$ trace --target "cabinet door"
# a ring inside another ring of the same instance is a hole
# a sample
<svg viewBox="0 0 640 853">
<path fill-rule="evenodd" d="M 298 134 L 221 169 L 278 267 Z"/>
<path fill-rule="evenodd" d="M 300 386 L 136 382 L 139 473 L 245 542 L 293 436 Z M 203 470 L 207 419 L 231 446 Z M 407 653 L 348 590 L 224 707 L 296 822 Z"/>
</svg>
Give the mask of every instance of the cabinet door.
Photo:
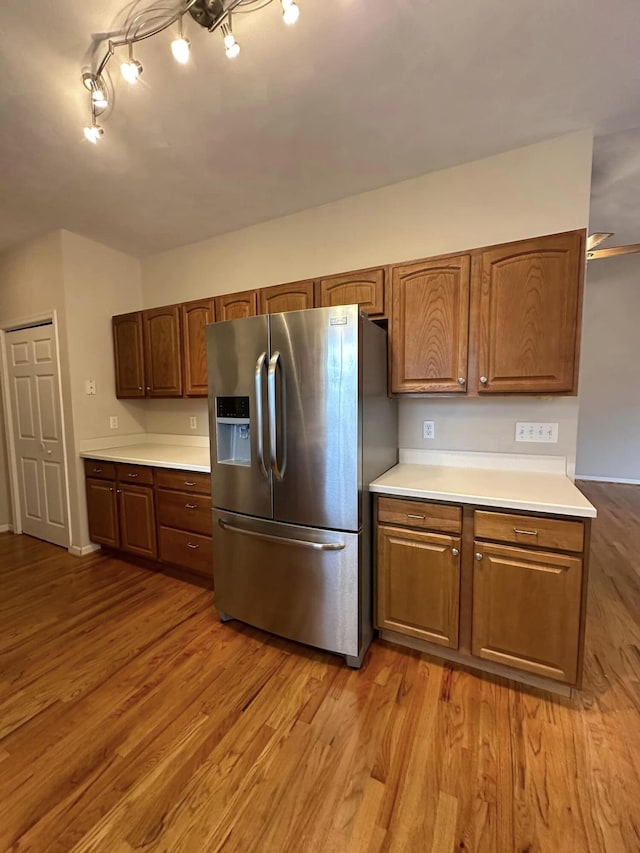
<svg viewBox="0 0 640 853">
<path fill-rule="evenodd" d="M 330 307 L 349 304 L 358 304 L 363 311 L 371 318 L 384 316 L 386 312 L 385 294 L 386 282 L 386 271 L 383 267 L 356 272 L 348 273 L 319 280 L 317 285 L 318 291 L 317 306 L 322 307 Z"/>
<path fill-rule="evenodd" d="M 125 398 L 145 397 L 145 391 L 142 312 L 134 312 L 128 314 L 113 316 L 112 321 L 114 352 L 116 397 Z"/>
<path fill-rule="evenodd" d="M 392 327 L 391 356 L 392 392 L 466 392 L 468 339 L 470 273 L 470 255 L 464 255 L 392 268 Z"/>
<path fill-rule="evenodd" d="M 585 249 L 583 232 L 572 232 L 567 234 L 553 235 L 506 245 L 482 252 L 479 262 L 479 282 L 475 282 L 474 302 L 477 306 L 478 388 L 479 393 L 503 392 L 568 393 L 576 391 L 583 274 Z"/>
<path fill-rule="evenodd" d="M 123 550 L 137 555 L 156 559 L 157 555 L 155 512 L 154 510 L 153 489 L 149 487 L 124 484 L 118 488 L 118 501 L 120 533 L 120 546 Z"/>
<path fill-rule="evenodd" d="M 228 294 L 221 296 L 215 297 L 215 311 L 216 321 L 224 321 L 237 319 L 247 317 L 256 316 L 257 312 L 257 296 L 255 290 L 241 292 Z"/>
<path fill-rule="evenodd" d="M 377 553 L 377 627 L 398 632 L 452 648 L 458 648 L 459 587 L 460 579 L 460 538 L 445 535 L 410 531 L 381 525 L 378 529 Z"/>
<path fill-rule="evenodd" d="M 258 291 L 258 313 L 263 314 L 270 314 L 296 310 L 302 310 L 314 307 L 313 281 L 304 281 L 303 282 L 293 283 L 263 288 Z"/>
<path fill-rule="evenodd" d="M 180 328 L 180 306 L 174 305 L 143 311 L 146 390 L 147 397 L 182 397 L 182 354 Z"/>
<path fill-rule="evenodd" d="M 95 543 L 108 545 L 117 548 L 119 544 L 115 481 L 100 479 L 86 478 L 86 492 L 89 534 L 90 540 Z"/>
<path fill-rule="evenodd" d="M 184 393 L 188 396 L 207 396 L 208 391 L 207 376 L 207 358 L 205 328 L 207 324 L 214 322 L 214 299 L 205 299 L 188 302 L 182 305 L 182 330 L 184 377 Z"/>
<path fill-rule="evenodd" d="M 476 541 L 473 584 L 472 653 L 481 658 L 531 672 L 544 677 L 572 684 L 576 682 L 580 619 L 582 560 L 576 557 Z"/>
</svg>

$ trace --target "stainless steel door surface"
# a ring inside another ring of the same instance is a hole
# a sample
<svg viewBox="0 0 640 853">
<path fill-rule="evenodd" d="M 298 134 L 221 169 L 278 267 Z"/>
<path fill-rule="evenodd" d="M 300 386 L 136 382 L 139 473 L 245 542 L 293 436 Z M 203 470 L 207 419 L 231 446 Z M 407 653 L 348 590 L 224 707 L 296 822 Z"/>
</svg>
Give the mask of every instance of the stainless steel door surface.
<svg viewBox="0 0 640 853">
<path fill-rule="evenodd" d="M 207 346 L 212 485 L 212 502 L 214 506 L 270 519 L 273 513 L 270 469 L 267 462 L 267 376 L 269 345 L 269 326 L 267 315 L 207 325 Z M 216 427 L 216 399 L 218 397 L 248 397 L 250 412 L 250 447 L 251 465 L 245 466 L 218 462 L 218 449 Z"/>
<path fill-rule="evenodd" d="M 338 308 L 316 309 L 271 315 L 271 355 L 269 369 L 271 434 L 270 457 L 273 473 L 274 520 L 331 529 L 357 531 L 359 527 L 359 504 L 358 481 L 359 446 L 358 389 L 359 310 L 357 306 L 343 306 Z"/>
<path fill-rule="evenodd" d="M 234 617 L 254 626 L 297 641 L 341 654 L 358 657 L 361 640 L 359 626 L 359 534 L 318 530 L 213 510 L 213 536 L 216 607 L 221 614 Z"/>
</svg>

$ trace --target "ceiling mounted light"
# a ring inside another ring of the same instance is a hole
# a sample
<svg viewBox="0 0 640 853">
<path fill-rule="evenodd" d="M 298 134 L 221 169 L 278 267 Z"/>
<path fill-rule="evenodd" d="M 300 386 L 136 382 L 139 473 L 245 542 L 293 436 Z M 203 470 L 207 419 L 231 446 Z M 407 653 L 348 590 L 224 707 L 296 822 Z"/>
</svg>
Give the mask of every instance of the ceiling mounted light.
<svg viewBox="0 0 640 853">
<path fill-rule="evenodd" d="M 87 140 L 88 141 L 95 145 L 102 136 L 104 132 L 102 128 L 98 125 L 92 122 L 92 126 L 88 126 L 83 129 L 84 135 Z"/>
<path fill-rule="evenodd" d="M 288 25 L 294 24 L 298 19 L 300 14 L 300 10 L 297 4 L 292 0 L 281 0 L 284 22 Z"/>
<path fill-rule="evenodd" d="M 182 16 L 179 21 L 179 30 L 178 37 L 171 42 L 171 50 L 174 57 L 177 62 L 184 64 L 188 62 L 190 57 L 190 41 L 184 37 L 182 26 Z"/>
<path fill-rule="evenodd" d="M 133 43 L 129 41 L 129 56 L 128 61 L 121 64 L 121 72 L 123 77 L 128 83 L 132 85 L 136 83 L 143 70 L 142 64 L 133 58 Z"/>
<path fill-rule="evenodd" d="M 226 56 L 230 59 L 237 57 L 240 52 L 240 46 L 236 40 L 230 25 L 230 15 L 229 18 L 229 22 L 222 25 L 221 30 L 222 30 Z"/>
</svg>

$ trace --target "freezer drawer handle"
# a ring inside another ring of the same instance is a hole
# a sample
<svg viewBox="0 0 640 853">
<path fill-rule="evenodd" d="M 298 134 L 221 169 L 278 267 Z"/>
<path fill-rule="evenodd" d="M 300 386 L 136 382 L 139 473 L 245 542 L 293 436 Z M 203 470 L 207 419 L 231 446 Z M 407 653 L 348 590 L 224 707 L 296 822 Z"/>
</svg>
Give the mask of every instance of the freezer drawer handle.
<svg viewBox="0 0 640 853">
<path fill-rule="evenodd" d="M 284 414 L 286 410 L 285 399 L 285 374 L 280 352 L 275 350 L 269 362 L 268 373 L 269 434 L 270 440 L 270 466 L 274 476 L 279 481 L 283 481 L 286 467 L 286 427 Z M 281 409 L 277 416 L 276 409 L 277 396 L 276 385 L 276 375 L 279 367 L 281 378 L 280 399 Z M 281 462 L 278 461 L 278 444 L 281 440 Z"/>
<path fill-rule="evenodd" d="M 260 533 L 232 525 L 219 518 L 218 523 L 223 530 L 228 530 L 237 533 L 287 545 L 297 546 L 319 551 L 335 551 L 344 550 L 345 546 L 344 542 L 319 543 L 303 540 L 279 537 L 273 535 Z"/>
<path fill-rule="evenodd" d="M 266 352 L 262 352 L 257 360 L 255 370 L 256 419 L 257 445 L 257 456 L 260 470 L 265 478 L 268 479 L 268 474 L 265 463 L 263 433 L 264 433 L 263 416 L 263 397 L 262 378 L 267 356 Z"/>
</svg>

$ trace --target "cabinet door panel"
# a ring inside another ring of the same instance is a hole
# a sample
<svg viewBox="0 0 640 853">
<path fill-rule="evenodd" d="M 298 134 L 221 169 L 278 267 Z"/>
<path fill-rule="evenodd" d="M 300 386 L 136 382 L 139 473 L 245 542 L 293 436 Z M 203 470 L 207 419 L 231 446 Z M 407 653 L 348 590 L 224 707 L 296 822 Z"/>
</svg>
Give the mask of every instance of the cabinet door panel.
<svg viewBox="0 0 640 853">
<path fill-rule="evenodd" d="M 86 483 L 86 491 L 89 534 L 90 540 L 95 543 L 108 545 L 117 548 L 119 544 L 117 510 L 115 483 L 102 479 L 87 478 Z"/>
<path fill-rule="evenodd" d="M 410 531 L 397 528 L 379 526 L 378 531 L 377 554 L 377 627 L 399 632 L 451 648 L 458 648 L 458 636 L 460 557 L 452 549 L 460 550 L 460 538 L 437 534 Z"/>
<path fill-rule="evenodd" d="M 117 398 L 133 398 L 145 396 L 145 389 L 142 312 L 134 312 L 129 314 L 113 316 L 112 321 L 114 352 L 116 394 Z"/>
<path fill-rule="evenodd" d="M 221 296 L 215 297 L 215 311 L 216 321 L 226 321 L 257 315 L 257 296 L 255 290 L 247 291 L 228 294 Z"/>
<path fill-rule="evenodd" d="M 185 395 L 190 396 L 207 396 L 208 391 L 207 376 L 207 358 L 205 328 L 207 324 L 214 322 L 214 299 L 209 299 L 192 301 L 182 305 L 182 330 Z"/>
<path fill-rule="evenodd" d="M 330 307 L 351 304 L 358 304 L 363 311 L 370 317 L 381 317 L 385 315 L 385 268 L 379 268 L 333 276 L 318 281 L 318 296 L 317 303 L 319 307 Z"/>
<path fill-rule="evenodd" d="M 581 231 L 524 241 L 484 251 L 481 256 L 480 292 L 478 299 L 478 389 L 479 393 L 504 392 L 572 392 L 575 388 L 578 353 L 584 253 L 584 236 Z"/>
<path fill-rule="evenodd" d="M 153 494 L 153 489 L 149 487 L 124 485 L 119 490 L 120 547 L 124 550 L 137 555 L 157 559 L 156 528 Z"/>
<path fill-rule="evenodd" d="M 391 351 L 393 392 L 466 392 L 468 340 L 470 273 L 470 255 L 454 257 L 392 268 L 392 292 L 393 306 Z"/>
<path fill-rule="evenodd" d="M 211 537 L 191 533 L 180 530 L 159 526 L 159 544 L 160 560 L 185 568 L 208 579 L 213 577 L 213 550 Z"/>
<path fill-rule="evenodd" d="M 308 280 L 303 282 L 293 283 L 264 288 L 258 290 L 259 314 L 270 314 L 296 310 L 302 310 L 314 307 L 313 282 Z"/>
<path fill-rule="evenodd" d="M 180 306 L 174 305 L 143 311 L 146 388 L 147 397 L 171 397 L 182 396 L 182 355 L 180 325 Z"/>
<path fill-rule="evenodd" d="M 576 683 L 580 619 L 582 564 L 581 558 L 475 541 L 475 553 L 483 558 L 474 562 L 472 652 L 476 656 L 570 684 Z"/>
</svg>

